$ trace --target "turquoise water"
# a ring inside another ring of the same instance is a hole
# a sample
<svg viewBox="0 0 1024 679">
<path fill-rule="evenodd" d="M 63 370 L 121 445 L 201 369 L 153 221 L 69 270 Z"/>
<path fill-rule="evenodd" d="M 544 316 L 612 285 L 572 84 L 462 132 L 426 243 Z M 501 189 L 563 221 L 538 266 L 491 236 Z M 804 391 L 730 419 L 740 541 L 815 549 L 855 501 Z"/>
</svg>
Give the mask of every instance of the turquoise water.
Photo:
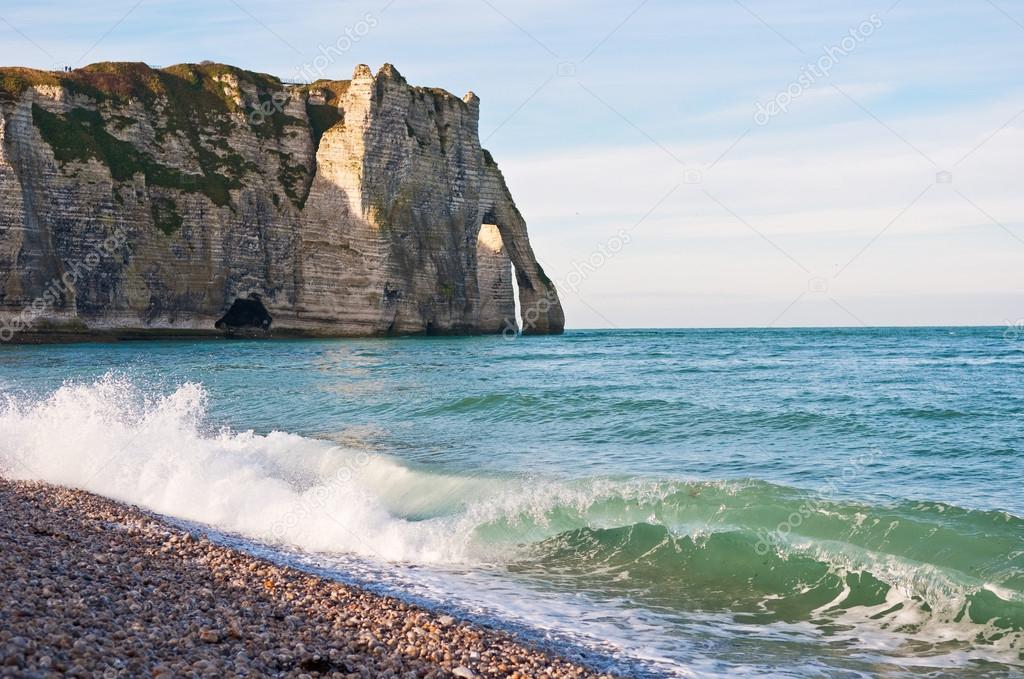
<svg viewBox="0 0 1024 679">
<path fill-rule="evenodd" d="M 75 485 L 268 545 L 282 555 L 488 619 L 499 619 L 562 644 L 591 649 L 620 670 L 658 674 L 818 676 L 1012 675 L 1024 669 L 1024 343 L 996 328 L 585 331 L 512 341 L 498 337 L 345 341 L 165 342 L 0 348 L 0 463 L 9 475 Z"/>
</svg>

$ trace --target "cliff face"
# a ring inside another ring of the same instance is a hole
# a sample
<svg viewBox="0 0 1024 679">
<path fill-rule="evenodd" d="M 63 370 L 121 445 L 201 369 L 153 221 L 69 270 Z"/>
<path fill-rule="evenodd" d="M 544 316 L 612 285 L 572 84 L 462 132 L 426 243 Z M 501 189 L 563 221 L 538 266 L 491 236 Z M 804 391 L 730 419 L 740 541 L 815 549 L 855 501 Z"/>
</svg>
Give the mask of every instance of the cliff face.
<svg viewBox="0 0 1024 679">
<path fill-rule="evenodd" d="M 254 300 L 270 314 L 273 334 L 358 335 L 501 332 L 516 328 L 513 269 L 528 333 L 560 333 L 565 323 L 556 293 L 533 254 L 523 220 L 496 164 L 480 145 L 478 131 L 479 100 L 471 92 L 461 100 L 444 91 L 411 86 L 388 64 L 375 75 L 364 65 L 357 68 L 351 80 L 288 87 L 271 77 L 214 64 L 184 65 L 154 71 L 143 64 L 98 64 L 66 75 L 8 68 L 0 73 L 0 340 L 51 334 L 209 332 L 238 300 Z"/>
</svg>

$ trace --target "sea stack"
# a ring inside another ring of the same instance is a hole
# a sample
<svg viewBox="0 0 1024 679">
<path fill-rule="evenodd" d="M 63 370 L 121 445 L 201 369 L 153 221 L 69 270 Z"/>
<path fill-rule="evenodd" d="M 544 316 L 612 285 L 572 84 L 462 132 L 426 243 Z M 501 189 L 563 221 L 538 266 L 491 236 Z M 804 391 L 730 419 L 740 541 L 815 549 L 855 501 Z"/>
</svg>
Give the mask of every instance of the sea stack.
<svg viewBox="0 0 1024 679">
<path fill-rule="evenodd" d="M 554 286 L 536 260 L 523 219 L 496 163 L 479 142 L 479 100 L 472 92 L 461 98 L 439 89 L 410 86 L 391 64 L 375 73 L 358 65 L 351 80 L 288 85 L 276 78 L 220 64 L 186 64 L 156 70 L 142 63 L 100 63 L 68 73 L 0 68 L 0 340 L 223 333 L 215 327 L 239 301 L 258 299 L 273 322 L 266 334 L 324 336 L 499 333 L 518 328 L 512 285 L 517 284 L 525 333 L 561 333 L 565 320 Z"/>
</svg>

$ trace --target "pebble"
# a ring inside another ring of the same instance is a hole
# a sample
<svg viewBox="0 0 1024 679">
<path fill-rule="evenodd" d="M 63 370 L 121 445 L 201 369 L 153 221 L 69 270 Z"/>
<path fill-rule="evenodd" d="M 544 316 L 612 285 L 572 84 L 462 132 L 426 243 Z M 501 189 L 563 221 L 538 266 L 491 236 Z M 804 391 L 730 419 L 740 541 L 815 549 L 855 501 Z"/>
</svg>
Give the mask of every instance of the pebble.
<svg viewBox="0 0 1024 679">
<path fill-rule="evenodd" d="M 216 631 L 210 630 L 202 630 L 199 635 L 200 640 L 205 643 L 209 643 L 211 644 L 220 642 L 220 635 Z"/>
<path fill-rule="evenodd" d="M 182 676 L 388 677 L 469 679 L 503 676 L 597 679 L 600 675 L 589 668 L 531 647 L 504 633 L 460 623 L 452 615 L 438 615 L 406 603 L 286 568 L 216 545 L 199 532 L 181 530 L 146 512 L 80 491 L 33 483 L 0 480 L 0 648 L 0 674 L 4 677 L 97 676 L 166 678 Z"/>
</svg>

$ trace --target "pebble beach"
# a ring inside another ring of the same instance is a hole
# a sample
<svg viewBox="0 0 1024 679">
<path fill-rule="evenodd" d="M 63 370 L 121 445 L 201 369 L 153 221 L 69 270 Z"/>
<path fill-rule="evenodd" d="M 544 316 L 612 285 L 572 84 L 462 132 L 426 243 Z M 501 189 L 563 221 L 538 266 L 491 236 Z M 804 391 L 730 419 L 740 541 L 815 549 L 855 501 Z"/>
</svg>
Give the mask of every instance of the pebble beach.
<svg viewBox="0 0 1024 679">
<path fill-rule="evenodd" d="M 148 512 L 74 489 L 0 480 L 0 677 L 241 677 L 264 676 L 313 677 L 602 677 L 585 667 L 524 644 L 504 632 L 471 624 L 387 597 L 268 562 L 219 545 L 201 535 L 172 526 Z"/>
</svg>

